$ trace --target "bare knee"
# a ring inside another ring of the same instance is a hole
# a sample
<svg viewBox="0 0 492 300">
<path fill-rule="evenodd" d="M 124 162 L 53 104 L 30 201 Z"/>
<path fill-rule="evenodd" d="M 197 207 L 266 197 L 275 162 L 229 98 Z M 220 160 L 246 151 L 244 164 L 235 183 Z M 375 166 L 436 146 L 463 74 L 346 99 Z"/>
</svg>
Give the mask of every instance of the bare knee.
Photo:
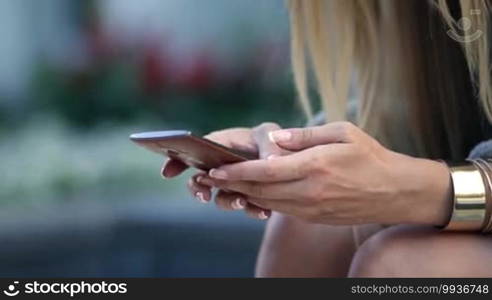
<svg viewBox="0 0 492 300">
<path fill-rule="evenodd" d="M 392 227 L 391 228 L 385 229 L 377 233 L 363 243 L 354 256 L 351 266 L 349 274 L 350 277 L 391 277 L 400 267 L 406 254 L 406 244 L 411 243 L 412 236 L 406 235 L 398 234 L 401 229 Z"/>
<path fill-rule="evenodd" d="M 472 276 L 491 276 L 490 263 L 482 263 L 492 259 L 492 240 L 488 237 L 470 234 L 458 233 L 445 233 L 433 228 L 416 226 L 394 226 L 379 232 L 366 241 L 355 254 L 350 268 L 349 277 L 437 277 L 441 276 L 450 277 L 457 276 L 461 277 Z"/>
</svg>

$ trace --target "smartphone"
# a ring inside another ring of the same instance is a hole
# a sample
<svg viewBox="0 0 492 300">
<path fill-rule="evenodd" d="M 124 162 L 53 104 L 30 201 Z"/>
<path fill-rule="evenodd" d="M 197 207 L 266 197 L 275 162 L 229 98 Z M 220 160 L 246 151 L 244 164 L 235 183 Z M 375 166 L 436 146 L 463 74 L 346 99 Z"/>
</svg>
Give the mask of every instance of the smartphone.
<svg viewBox="0 0 492 300">
<path fill-rule="evenodd" d="M 219 167 L 225 164 L 240 162 L 258 158 L 250 153 L 244 152 L 229 148 L 204 138 L 193 135 L 190 131 L 182 130 L 173 130 L 171 131 L 158 131 L 137 133 L 130 135 L 130 140 L 143 147 L 152 151 L 180 161 L 191 167 L 207 171 L 213 168 Z"/>
</svg>

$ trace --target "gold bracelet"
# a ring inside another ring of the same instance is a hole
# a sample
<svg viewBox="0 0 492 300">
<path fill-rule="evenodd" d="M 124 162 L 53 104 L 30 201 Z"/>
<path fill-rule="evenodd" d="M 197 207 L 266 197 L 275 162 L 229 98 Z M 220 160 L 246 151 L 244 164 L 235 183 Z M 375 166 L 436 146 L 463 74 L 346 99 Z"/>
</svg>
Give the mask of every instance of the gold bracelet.
<svg viewBox="0 0 492 300">
<path fill-rule="evenodd" d="M 481 230 L 483 233 L 487 232 L 487 228 L 489 227 L 489 222 L 491 215 L 491 211 L 490 206 L 492 203 L 491 199 L 492 195 L 492 183 L 491 170 L 489 164 L 484 160 L 480 158 L 472 160 L 472 164 L 473 162 L 477 168 L 481 173 L 485 188 L 485 201 L 486 199 L 484 219 L 482 225 Z"/>
<path fill-rule="evenodd" d="M 490 164 L 490 160 L 477 159 L 477 163 L 479 163 L 483 168 L 485 174 L 486 184 L 486 210 L 485 217 L 482 230 L 482 233 L 488 233 L 492 232 L 492 168 Z"/>
<path fill-rule="evenodd" d="M 452 214 L 448 225 L 444 228 L 445 230 L 478 231 L 482 229 L 485 218 L 486 204 L 486 189 L 482 173 L 475 163 L 472 164 L 450 167 L 454 198 Z"/>
</svg>

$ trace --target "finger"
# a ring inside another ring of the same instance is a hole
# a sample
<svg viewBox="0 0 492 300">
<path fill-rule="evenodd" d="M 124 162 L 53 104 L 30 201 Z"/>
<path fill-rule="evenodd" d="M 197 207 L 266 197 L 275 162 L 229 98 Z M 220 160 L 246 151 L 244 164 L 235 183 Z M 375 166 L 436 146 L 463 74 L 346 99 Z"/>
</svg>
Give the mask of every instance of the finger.
<svg viewBox="0 0 492 300">
<path fill-rule="evenodd" d="M 255 127 L 252 131 L 253 138 L 258 146 L 259 154 L 259 159 L 265 159 L 272 156 L 281 156 L 285 150 L 281 148 L 275 143 L 271 141 L 269 137 L 269 133 L 275 131 L 282 129 L 278 124 L 272 123 L 264 123 L 259 126 Z"/>
<path fill-rule="evenodd" d="M 232 193 L 221 190 L 217 194 L 215 201 L 217 206 L 222 209 L 230 211 L 233 210 L 240 210 L 245 209 L 247 214 L 252 218 L 261 219 L 267 219 L 271 215 L 271 211 L 257 206 L 256 204 L 248 203 L 243 195 L 236 193 Z"/>
<path fill-rule="evenodd" d="M 270 135 L 271 140 L 283 148 L 290 150 L 301 150 L 315 146 L 333 143 L 348 143 L 353 142 L 354 138 L 360 131 L 356 126 L 348 122 L 334 122 L 321 126 L 287 129 L 271 132 Z"/>
<path fill-rule="evenodd" d="M 254 160 L 238 163 L 226 165 L 209 171 L 209 176 L 217 179 L 226 180 L 243 180 L 267 182 L 283 181 L 294 180 L 302 178 L 306 175 L 307 170 L 307 161 L 308 157 L 300 152 L 291 155 L 273 158 L 265 160 Z"/>
<path fill-rule="evenodd" d="M 256 205 L 256 206 L 265 210 L 280 212 L 280 213 L 288 215 L 298 215 L 305 210 L 305 205 L 304 205 L 298 201 L 294 200 L 286 199 L 278 200 L 280 199 L 274 199 L 256 198 L 247 196 L 246 198 L 248 203 Z"/>
<path fill-rule="evenodd" d="M 271 215 L 271 212 L 272 211 L 263 209 L 255 205 L 248 203 L 245 209 L 246 214 L 250 217 L 255 219 L 264 220 L 268 219 Z"/>
<path fill-rule="evenodd" d="M 306 182 L 302 180 L 283 182 L 266 182 L 268 183 L 249 181 L 231 181 L 219 180 L 207 177 L 201 180 L 208 185 L 247 195 L 247 196 L 256 198 L 277 199 L 296 199 L 302 196 L 306 188 Z"/>
<path fill-rule="evenodd" d="M 216 131 L 204 136 L 205 139 L 208 139 L 216 143 L 218 143 L 227 147 L 242 151 L 256 154 L 258 152 L 258 148 L 257 148 L 251 133 L 251 129 L 247 128 L 235 128 L 231 129 L 227 129 L 219 131 Z"/>
<path fill-rule="evenodd" d="M 223 190 L 219 190 L 215 198 L 215 202 L 217 206 L 221 209 L 226 210 L 241 210 L 245 208 L 247 204 L 245 197 L 240 194 L 227 192 Z"/>
<path fill-rule="evenodd" d="M 188 180 L 187 186 L 190 192 L 199 202 L 203 203 L 207 203 L 211 200 L 212 194 L 210 186 L 207 186 L 199 183 L 200 178 L 204 175 L 200 173 L 195 175 Z"/>
<path fill-rule="evenodd" d="M 169 178 L 174 177 L 180 174 L 188 168 L 188 166 L 181 162 L 182 161 L 172 159 L 168 159 L 163 165 L 161 169 L 161 175 L 165 178 Z"/>
</svg>

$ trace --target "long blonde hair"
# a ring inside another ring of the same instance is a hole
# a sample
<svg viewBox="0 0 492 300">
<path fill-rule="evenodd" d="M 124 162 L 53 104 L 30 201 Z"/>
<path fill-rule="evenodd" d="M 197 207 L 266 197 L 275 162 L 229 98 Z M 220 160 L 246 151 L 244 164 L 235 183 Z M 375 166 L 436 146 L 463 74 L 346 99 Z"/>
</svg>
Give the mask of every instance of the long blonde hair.
<svg viewBox="0 0 492 300">
<path fill-rule="evenodd" d="M 480 100 L 482 109 L 490 122 L 492 118 L 492 85 L 490 76 L 489 21 L 489 3 L 485 0 L 457 0 L 450 4 L 444 0 L 289 0 L 291 27 L 291 45 L 294 80 L 300 102 L 307 116 L 311 118 L 313 114 L 309 92 L 309 70 L 313 73 L 320 98 L 328 121 L 345 120 L 347 115 L 347 102 L 351 93 L 351 82 L 356 84 L 360 103 L 356 122 L 364 129 L 387 145 L 398 150 L 421 156 L 461 159 L 479 137 L 472 140 L 466 136 L 465 129 L 474 130 L 480 127 L 456 128 L 465 126 L 469 118 L 461 109 L 462 101 Z M 470 108 L 468 113 L 479 115 L 481 111 Z M 458 19 L 469 22 L 470 31 Z M 452 40 L 453 36 L 462 37 L 463 41 Z M 446 110 L 440 113 L 431 109 Z"/>
</svg>

